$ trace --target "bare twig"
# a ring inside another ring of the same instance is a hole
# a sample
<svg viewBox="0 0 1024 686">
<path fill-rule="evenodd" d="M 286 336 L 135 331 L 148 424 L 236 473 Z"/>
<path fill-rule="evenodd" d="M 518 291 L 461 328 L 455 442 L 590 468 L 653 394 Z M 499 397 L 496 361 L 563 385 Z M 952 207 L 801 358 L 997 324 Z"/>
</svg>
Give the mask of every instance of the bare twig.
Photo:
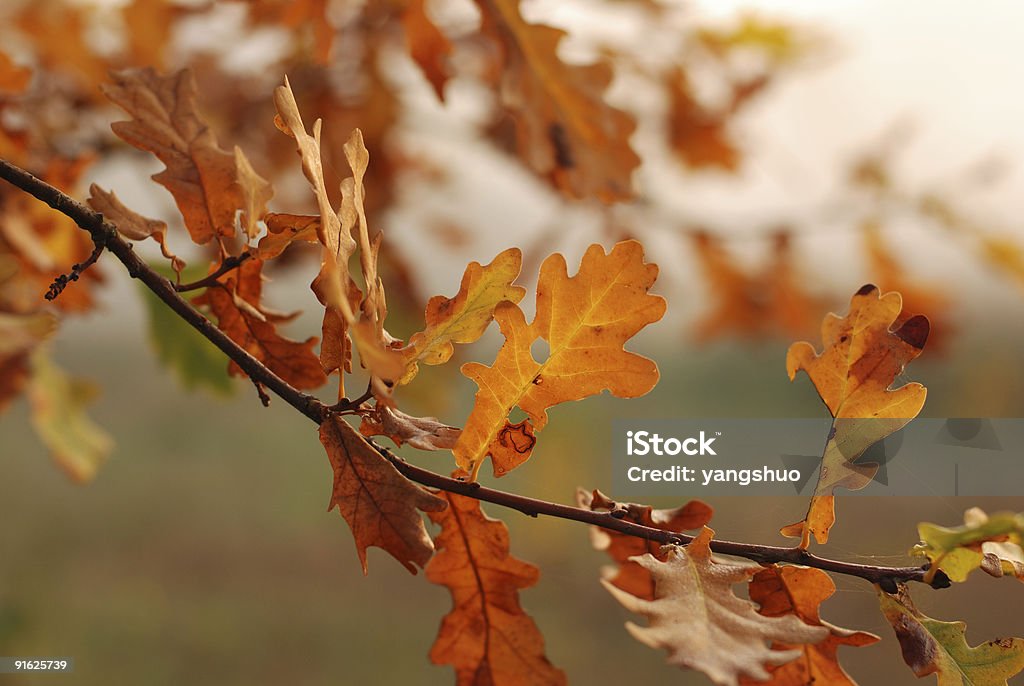
<svg viewBox="0 0 1024 686">
<path fill-rule="evenodd" d="M 248 251 L 245 251 L 238 255 L 226 257 L 222 262 L 219 268 L 210 274 L 203 278 L 186 284 L 173 284 L 174 290 L 180 293 L 195 290 L 212 286 L 218 283 L 219 277 L 237 268 L 254 255 Z"/>
<path fill-rule="evenodd" d="M 0 159 L 0 176 L 73 220 L 84 230 L 88 231 L 97 245 L 102 244 L 123 263 L 132 277 L 139 279 L 179 316 L 196 329 L 248 374 L 258 388 L 263 385 L 318 425 L 335 412 L 318 399 L 291 386 L 233 341 L 178 294 L 174 285 L 151 269 L 102 216 L 27 172 Z M 409 463 L 370 439 L 366 440 L 406 477 L 420 484 L 514 509 L 533 517 L 544 515 L 593 525 L 640 538 L 667 544 L 685 545 L 692 540 L 692 536 L 639 525 L 617 517 L 615 512 L 597 512 L 502 491 L 441 475 Z M 891 588 L 895 582 L 918 581 L 939 588 L 950 585 L 948 578 L 940 572 L 927 580 L 928 566 L 893 567 L 859 564 L 819 557 L 797 547 L 788 548 L 712 539 L 711 548 L 716 553 L 742 557 L 761 563 L 792 563 L 860 578 Z M 347 404 L 357 406 L 363 401 L 359 398 Z"/>
</svg>

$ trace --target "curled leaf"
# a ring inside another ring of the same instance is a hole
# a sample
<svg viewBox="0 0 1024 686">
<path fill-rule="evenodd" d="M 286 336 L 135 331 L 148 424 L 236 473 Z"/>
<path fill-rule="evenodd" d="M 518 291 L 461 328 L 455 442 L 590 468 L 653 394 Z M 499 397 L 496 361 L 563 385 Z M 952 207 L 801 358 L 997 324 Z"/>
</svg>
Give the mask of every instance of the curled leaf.
<svg viewBox="0 0 1024 686">
<path fill-rule="evenodd" d="M 163 256 L 171 260 L 173 270 L 180 274 L 185 266 L 184 261 L 172 253 L 167 246 L 166 241 L 167 226 L 165 222 L 147 218 L 135 212 L 123 204 L 117 197 L 115 193 L 106 191 L 97 185 L 92 183 L 87 201 L 91 208 L 102 214 L 117 227 L 119 233 L 129 239 L 139 241 L 150 237 L 159 243 Z"/>
<path fill-rule="evenodd" d="M 400 447 L 404 442 L 420 450 L 449 450 L 453 448 L 461 432 L 458 428 L 445 425 L 433 417 L 418 417 L 406 414 L 398 409 L 379 404 L 371 414 L 364 415 L 359 431 L 366 436 L 384 435 L 390 438 Z"/>
</svg>

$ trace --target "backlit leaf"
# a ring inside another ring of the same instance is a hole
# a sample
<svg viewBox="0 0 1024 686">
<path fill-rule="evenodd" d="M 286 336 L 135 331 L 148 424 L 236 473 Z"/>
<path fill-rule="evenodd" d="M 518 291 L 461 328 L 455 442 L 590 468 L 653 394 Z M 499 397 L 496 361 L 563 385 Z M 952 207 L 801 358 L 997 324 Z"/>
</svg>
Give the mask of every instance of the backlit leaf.
<svg viewBox="0 0 1024 686">
<path fill-rule="evenodd" d="M 1008 574 L 1024 581 L 1024 514 L 1001 512 L 990 515 L 978 508 L 973 508 L 964 513 L 965 525 L 949 528 L 929 523 L 919 523 L 918 531 L 921 542 L 911 551 L 916 555 L 927 557 L 935 568 L 941 569 L 953 581 L 964 582 L 970 572 L 979 567 L 996 578 Z"/>
<path fill-rule="evenodd" d="M 782 528 L 782 535 L 801 538 L 801 547 L 807 547 L 812 533 L 819 544 L 825 543 L 835 519 L 833 490 L 840 486 L 854 491 L 866 486 L 877 471 L 877 464 L 854 462 L 873 444 L 899 430 L 917 416 L 925 402 L 926 390 L 920 383 L 908 383 L 897 388 L 891 388 L 908 363 L 921 354 L 929 333 L 929 322 L 923 315 L 914 315 L 894 329 L 894 323 L 901 315 L 902 299 L 896 291 L 882 295 L 874 285 L 865 285 L 852 297 L 849 315 L 843 318 L 829 313 L 822 325 L 823 352 L 817 353 L 809 342 L 793 343 L 787 354 L 787 370 L 791 381 L 800 369 L 807 373 L 834 419 L 823 456 L 817 484 L 804 520 Z"/>
<path fill-rule="evenodd" d="M 517 304 L 506 301 L 497 306 L 494 317 L 506 339 L 491 368 L 478 363 L 466 363 L 461 370 L 479 386 L 475 403 L 454 451 L 458 465 L 475 478 L 486 457 L 490 454 L 496 475 L 503 475 L 529 458 L 535 441 L 534 433 L 547 425 L 547 409 L 561 402 L 579 400 L 606 390 L 623 399 L 647 394 L 658 380 L 658 368 L 651 360 L 622 349 L 626 341 L 648 324 L 659 320 L 665 312 L 665 300 L 648 292 L 657 278 L 657 266 L 643 262 L 643 249 L 635 240 L 618 243 L 608 255 L 599 245 L 592 245 L 585 253 L 577 274 L 569 278 L 565 261 L 561 254 L 550 255 L 542 264 L 537 287 L 536 317 L 529 326 Z M 531 354 L 531 345 L 538 339 L 546 340 L 550 349 L 546 359 L 538 363 Z M 513 425 L 507 417 L 518 406 L 529 418 Z"/>
</svg>

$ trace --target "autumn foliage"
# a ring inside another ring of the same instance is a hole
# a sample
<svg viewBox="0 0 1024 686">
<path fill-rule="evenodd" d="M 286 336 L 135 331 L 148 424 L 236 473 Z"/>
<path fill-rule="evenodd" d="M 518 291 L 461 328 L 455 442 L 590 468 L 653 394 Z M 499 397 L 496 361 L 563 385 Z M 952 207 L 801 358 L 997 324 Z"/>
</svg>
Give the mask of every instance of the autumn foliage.
<svg viewBox="0 0 1024 686">
<path fill-rule="evenodd" d="M 658 66 L 601 49 L 585 64 L 563 58 L 564 29 L 525 19 L 518 0 L 475 0 L 475 28 L 458 30 L 437 19 L 424 0 L 368 2 L 338 25 L 323 1 L 243 3 L 246 30 L 271 27 L 286 37 L 273 84 L 248 89 L 202 54 L 184 66 L 173 62 L 170 37 L 181 21 L 204 17 L 213 4 L 135 0 L 112 10 L 128 28 L 117 50 L 96 51 L 88 43 L 85 9 L 56 2 L 27 4 L 9 17 L 35 48 L 26 59 L 0 51 L 0 115 L 0 159 L 34 173 L 47 187 L 4 173 L 22 189 L 0 188 L 0 411 L 26 394 L 35 429 L 60 466 L 76 481 L 88 482 L 114 447 L 112 440 L 84 413 L 92 387 L 57 368 L 46 344 L 63 316 L 92 310 L 102 274 L 92 263 L 112 253 L 160 298 L 149 303 L 158 356 L 190 385 L 222 386 L 224 373 L 251 382 L 264 405 L 273 393 L 316 422 L 333 478 L 328 505 L 346 520 L 365 574 L 372 546 L 452 594 L 428 660 L 452 668 L 459 686 L 541 686 L 567 683 L 567 674 L 548 659 L 540 625 L 524 611 L 519 595 L 541 581 L 540 569 L 516 557 L 506 524 L 485 514 L 482 502 L 588 523 L 593 547 L 611 559 L 600 580 L 615 601 L 640 619 L 625 628 L 640 643 L 666 652 L 669 664 L 704 673 L 714 684 L 853 685 L 837 649 L 874 644 L 879 636 L 830 624 L 828 600 L 837 590 L 829 571 L 870 580 L 913 674 L 938 676 L 939 686 L 1004 684 L 1024 668 L 1024 639 L 999 639 L 971 648 L 962 623 L 934 620 L 916 609 L 907 585 L 913 580 L 940 589 L 980 568 L 991 576 L 1024 579 L 1024 520 L 1020 514 L 969 510 L 961 527 L 920 524 L 919 567 L 899 568 L 900 577 L 870 565 L 841 567 L 814 555 L 838 525 L 835 492 L 864 488 L 878 467 L 856 459 L 920 415 L 927 389 L 901 375 L 938 335 L 949 336 L 945 294 L 906 275 L 883 237 L 882 209 L 895 201 L 914 207 L 1012 277 L 1024 275 L 1024 259 L 1013 241 L 968 231 L 969 221 L 935 195 L 906 196 L 878 158 L 854 164 L 849 185 L 871 193 L 875 204 L 857 227 L 875 281 L 852 294 L 846 315 L 827 314 L 826 298 L 802 277 L 791 226 L 772 227 L 763 263 L 753 268 L 736 260 L 725 237 L 705 227 L 673 227 L 712 294 L 691 335 L 702 343 L 728 336 L 803 339 L 820 327 L 821 343 L 794 342 L 778 370 L 807 374 L 833 422 L 823 444 L 819 478 L 803 519 L 780 530 L 800 543 L 787 549 L 717 540 L 711 506 L 695 500 L 668 510 L 618 501 L 598 490 L 578 488 L 575 508 L 491 489 L 483 481 L 521 469 L 544 470 L 544 427 L 559 420 L 551 408 L 605 393 L 623 399 L 642 397 L 660 381 L 656 362 L 631 350 L 633 337 L 661 320 L 672 300 L 659 294 L 659 269 L 646 246 L 643 196 L 633 177 L 644 163 L 632 141 L 641 117 L 608 96 L 616 73 L 645 79 L 665 96 L 664 141 L 676 164 L 690 171 L 738 172 L 744 160 L 729 123 L 808 49 L 788 27 L 747 17 L 733 30 L 693 27 L 680 59 Z M 397 201 L 402 176 L 424 179 L 451 172 L 397 147 L 403 100 L 382 66 L 398 46 L 438 103 L 449 98 L 456 80 L 471 78 L 493 98 L 491 120 L 477 132 L 567 203 L 582 203 L 606 216 L 606 229 L 572 262 L 555 250 L 552 230 L 531 248 L 510 235 L 505 250 L 447 276 L 451 294 L 420 299 L 408 255 L 385 236 L 385 208 Z M 90 164 L 125 144 L 160 162 L 152 179 L 170 194 L 179 216 L 151 219 L 133 209 L 132 199 L 90 182 Z M 461 374 L 477 388 L 466 416 L 418 416 L 403 395 L 425 375 L 423 368 L 461 362 Z M 267 305 L 268 275 L 308 267 L 309 286 L 318 309 L 319 332 L 287 333 L 297 314 Z M 688 67 L 696 54 L 725 74 L 722 102 L 703 103 Z M 55 136 L 76 134 L 60 107 L 109 122 L 120 142 L 84 128 L 74 146 Z M 429 470 L 404 460 L 375 441 L 382 438 L 434 454 Z M 133 267 L 118 245 L 155 242 L 153 262 Z M 741 51 L 761 55 L 760 72 L 734 75 L 730 56 Z M 651 27 L 668 19 L 659 3 L 636 3 Z M 491 328 L 502 341 L 494 356 L 473 345 Z M 185 339 L 173 333 L 183 310 L 199 316 Z M 615 208 L 632 201 L 640 219 L 624 227 Z M 61 32 L 64 41 L 37 40 L 44 27 Z M 54 212 L 22 191 L 53 201 Z M 91 215 L 110 235 L 86 226 Z M 80 196 L 101 218 L 70 200 Z"/>
</svg>

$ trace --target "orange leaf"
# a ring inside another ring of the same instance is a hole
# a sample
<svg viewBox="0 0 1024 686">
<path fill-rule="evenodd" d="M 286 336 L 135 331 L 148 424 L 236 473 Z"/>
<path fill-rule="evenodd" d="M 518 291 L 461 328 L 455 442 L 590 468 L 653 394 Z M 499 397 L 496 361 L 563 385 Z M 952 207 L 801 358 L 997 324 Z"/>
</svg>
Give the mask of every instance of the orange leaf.
<svg viewBox="0 0 1024 686">
<path fill-rule="evenodd" d="M 429 513 L 431 520 L 443 528 L 434 541 L 438 551 L 425 569 L 428 581 L 449 587 L 453 600 L 453 609 L 443 620 L 436 640 L 430 652 L 430 660 L 436 664 L 450 664 L 455 668 L 458 686 L 556 686 L 567 684 L 566 675 L 550 663 L 544 653 L 544 640 L 533 620 L 522 611 L 517 591 L 535 585 L 540 575 L 537 568 L 510 555 L 508 531 L 503 522 L 486 517 L 476 499 L 442 492 L 450 507 L 442 511 Z"/>
<path fill-rule="evenodd" d="M 326 450 L 334 472 L 334 483 L 329 509 L 337 507 L 351 528 L 365 575 L 367 571 L 366 548 L 375 545 L 388 552 L 415 575 L 417 566 L 423 567 L 433 554 L 433 544 L 425 528 L 419 511 L 434 513 L 446 509 L 447 503 L 407 479 L 382 455 L 340 417 L 331 414 L 320 426 L 320 439 Z"/>
<path fill-rule="evenodd" d="M 595 549 L 605 551 L 619 566 L 607 568 L 605 576 L 611 584 L 635 597 L 651 600 L 655 599 L 655 582 L 649 570 L 629 558 L 649 553 L 663 562 L 667 559 L 667 548 L 663 544 L 595 526 L 591 528 L 591 539 Z M 641 525 L 666 531 L 679 532 L 703 528 L 711 519 L 713 511 L 710 506 L 698 500 L 691 501 L 682 506 L 669 510 L 656 510 L 649 506 L 631 503 L 616 503 L 598 490 L 589 493 L 582 489 L 577 489 L 577 504 L 593 511 L 606 512 L 616 510 L 624 514 L 623 519 Z"/>
<path fill-rule="evenodd" d="M 521 272 L 522 254 L 518 248 L 510 248 L 497 255 L 490 264 L 483 266 L 476 262 L 471 262 L 464 273 L 459 291 L 452 299 L 437 295 L 428 301 L 424 315 L 426 328 L 412 336 L 402 352 L 406 360 L 406 371 L 400 383 L 408 383 L 417 375 L 419 362 L 431 365 L 443 364 L 450 359 L 454 351 L 453 343 L 467 344 L 478 340 L 493 319 L 496 307 L 503 301 L 518 303 L 526 293 L 523 287 L 511 285 Z"/>
<path fill-rule="evenodd" d="M 27 68 L 18 66 L 11 60 L 7 54 L 0 52 L 0 92 L 11 94 L 20 93 L 27 87 L 31 79 L 32 72 Z"/>
<path fill-rule="evenodd" d="M 267 213 L 263 218 L 268 230 L 268 234 L 259 240 L 257 257 L 264 260 L 272 259 L 280 255 L 293 242 L 319 243 L 317 234 L 320 223 L 320 216 Z"/>
<path fill-rule="evenodd" d="M 657 276 L 657 266 L 643 262 L 643 247 L 633 240 L 618 243 L 608 255 L 598 244 L 587 249 L 576 276 L 569 278 L 564 258 L 559 254 L 550 255 L 542 264 L 537 287 L 536 317 L 529 326 L 517 304 L 505 301 L 495 309 L 495 318 L 506 340 L 491 367 L 476 363 L 463 364 L 462 373 L 477 382 L 476 402 L 454 451 L 459 467 L 476 476 L 486 457 L 491 456 L 496 476 L 503 475 L 529 458 L 534 442 L 533 434 L 547 425 L 547 409 L 561 402 L 580 399 L 608 390 L 619 398 L 632 398 L 648 393 L 658 380 L 658 369 L 653 361 L 622 349 L 626 341 L 648 324 L 659 320 L 665 312 L 665 300 L 648 293 Z M 537 362 L 531 354 L 531 344 L 539 338 L 546 340 L 550 351 L 545 361 Z M 518 405 L 529 417 L 514 427 L 508 420 L 509 413 Z"/>
<path fill-rule="evenodd" d="M 806 372 L 835 420 L 823 456 L 818 482 L 806 517 L 801 521 L 783 528 L 782 535 L 801 538 L 801 547 L 807 547 L 812 532 L 818 543 L 827 543 L 829 530 L 835 521 L 833 490 L 839 486 L 852 490 L 865 487 L 877 470 L 877 464 L 854 462 L 870 446 L 902 428 L 921 412 L 927 391 L 920 383 L 909 383 L 894 389 L 890 389 L 907 364 L 921 354 L 929 333 L 929 321 L 922 315 L 915 315 L 893 329 L 903 307 L 900 293 L 892 292 L 881 295 L 874 285 L 865 285 L 853 296 L 847 317 L 828 314 L 822 325 L 823 350 L 819 355 L 809 342 L 793 343 L 787 354 L 787 370 L 791 381 L 800 369 Z"/>
<path fill-rule="evenodd" d="M 236 270 L 220 277 L 218 287 L 211 287 L 192 301 L 198 305 L 207 305 L 217 318 L 219 328 L 254 357 L 287 382 L 299 389 L 314 389 L 324 384 L 327 378 L 313 349 L 317 341 L 314 336 L 301 343 L 277 334 L 275 323 L 291 318 L 268 311 L 260 305 L 263 261 L 254 258 L 245 262 Z M 228 369 L 232 375 L 244 377 L 245 373 L 232 361 Z"/>
<path fill-rule="evenodd" d="M 566 32 L 549 26 L 527 23 L 520 14 L 518 0 L 475 0 L 481 12 L 481 32 L 497 42 L 503 53 L 504 61 L 499 92 L 502 103 L 515 120 L 520 157 L 538 173 L 548 177 L 563 192 L 575 198 L 597 198 L 607 203 L 633 197 L 631 174 L 641 161 L 629 146 L 628 141 L 636 125 L 629 115 L 608 105 L 603 98 L 612 77 L 612 69 L 605 61 L 583 66 L 569 65 L 558 58 L 558 46 Z"/>
<path fill-rule="evenodd" d="M 439 100 L 444 101 L 444 88 L 449 77 L 446 63 L 452 53 L 452 45 L 447 38 L 430 19 L 427 13 L 425 0 L 405 0 L 405 7 L 402 13 L 401 19 L 405 34 L 407 46 L 411 56 L 432 86 Z"/>
<path fill-rule="evenodd" d="M 743 685 L 765 684 L 772 686 L 804 686 L 808 684 L 826 684 L 830 686 L 857 686 L 837 661 L 837 650 L 840 645 L 860 647 L 877 642 L 879 637 L 869 633 L 844 629 L 821 621 L 819 614 L 819 605 L 835 593 L 835 586 L 828 574 L 818 569 L 793 566 L 770 566 L 757 573 L 749 583 L 750 600 L 760 605 L 759 613 L 768 617 L 795 615 L 807 624 L 827 627 L 831 633 L 824 641 L 812 644 L 773 643 L 773 649 L 781 650 L 798 649 L 803 653 L 795 660 L 782 665 L 766 667 L 771 675 L 770 681 L 755 681 L 746 678 L 740 679 Z"/>
<path fill-rule="evenodd" d="M 113 74 L 115 84 L 102 86 L 108 98 L 132 116 L 133 120 L 116 122 L 111 126 L 116 134 L 134 147 L 151 152 L 166 165 L 166 169 L 152 177 L 172 194 L 194 242 L 204 245 L 216 236 L 229 238 L 235 236 L 235 214 L 245 206 L 235 156 L 219 147 L 215 135 L 197 110 L 195 81 L 191 70 L 183 70 L 172 76 L 164 77 L 147 68 L 121 71 Z"/>
</svg>

